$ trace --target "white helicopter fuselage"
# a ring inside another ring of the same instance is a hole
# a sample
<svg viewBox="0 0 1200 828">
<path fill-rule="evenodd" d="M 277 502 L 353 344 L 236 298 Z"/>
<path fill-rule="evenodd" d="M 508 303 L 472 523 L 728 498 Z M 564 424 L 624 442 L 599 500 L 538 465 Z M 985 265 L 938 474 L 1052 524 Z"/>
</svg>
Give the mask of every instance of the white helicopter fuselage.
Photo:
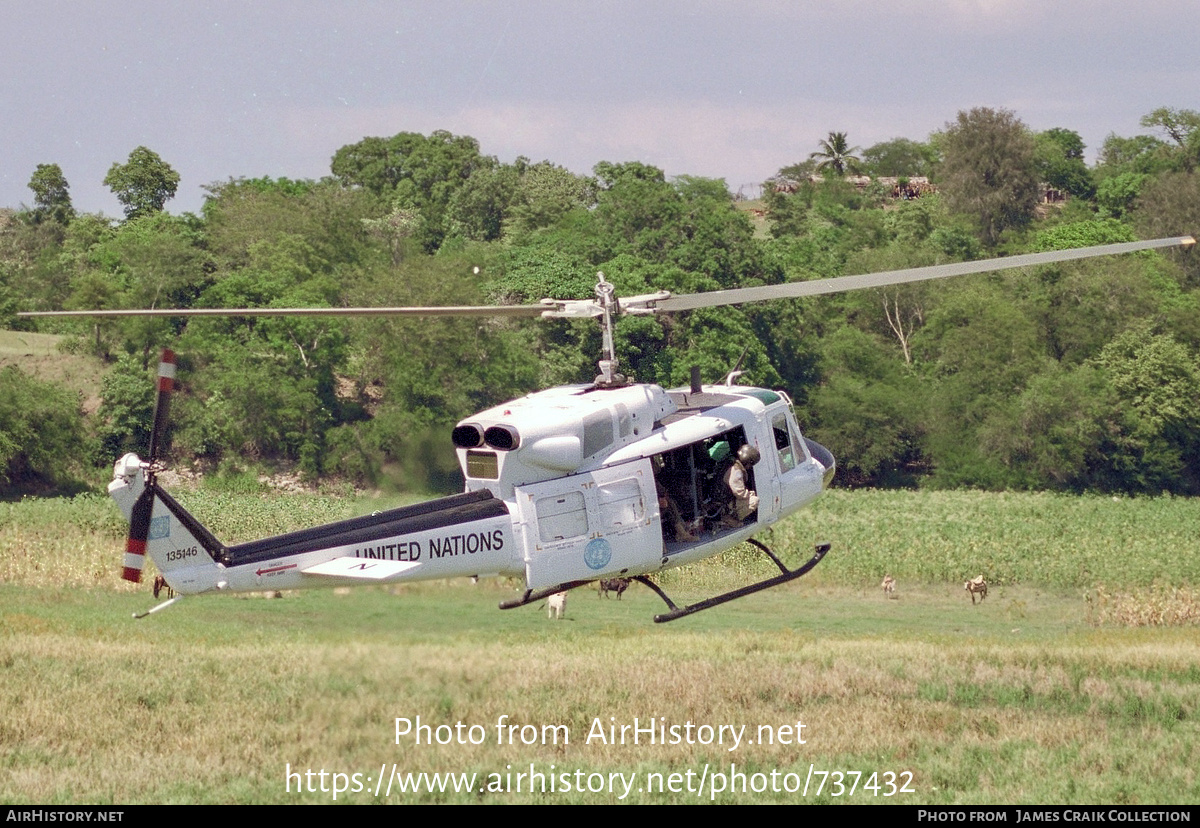
<svg viewBox="0 0 1200 828">
<path fill-rule="evenodd" d="M 469 490 L 486 489 L 509 503 L 528 588 L 539 589 L 570 581 L 643 574 L 692 562 L 727 548 L 807 504 L 820 494 L 834 461 L 827 451 L 802 439 L 786 395 L 762 389 L 725 385 L 667 391 L 653 384 L 612 388 L 576 386 L 551 389 L 487 410 L 460 424 L 453 434 Z M 762 458 L 752 471 L 759 501 L 755 516 L 739 524 L 721 518 L 722 507 L 732 499 L 722 475 L 743 443 L 755 446 Z"/>
<path fill-rule="evenodd" d="M 787 395 L 762 389 L 726 385 L 667 391 L 653 384 L 605 388 L 581 385 L 550 389 L 492 408 L 460 423 L 452 434 L 467 483 L 463 494 L 263 540 L 225 547 L 163 490 L 156 491 L 146 550 L 175 591 L 185 594 L 220 591 L 277 590 L 369 582 L 384 583 L 468 576 L 521 577 L 531 591 L 596 579 L 640 575 L 693 562 L 731 547 L 817 498 L 834 470 L 830 453 L 800 435 Z M 739 447 L 755 446 L 762 458 L 746 473 L 758 499 L 756 512 L 740 520 L 730 517 L 731 495 L 724 477 Z M 109 490 L 128 518 L 145 485 L 145 466 L 129 454 L 118 463 Z"/>
</svg>

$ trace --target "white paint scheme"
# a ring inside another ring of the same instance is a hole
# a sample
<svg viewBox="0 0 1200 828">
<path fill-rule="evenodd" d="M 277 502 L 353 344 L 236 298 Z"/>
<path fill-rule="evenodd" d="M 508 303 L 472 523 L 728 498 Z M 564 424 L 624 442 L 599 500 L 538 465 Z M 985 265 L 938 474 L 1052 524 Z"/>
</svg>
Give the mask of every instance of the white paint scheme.
<svg viewBox="0 0 1200 828">
<path fill-rule="evenodd" d="M 498 478 L 470 478 L 464 447 L 458 449 L 469 491 L 486 488 L 514 505 L 515 534 L 525 556 L 527 588 L 542 589 L 572 581 L 644 574 L 689 563 L 719 553 L 808 504 L 822 492 L 827 468 L 811 456 L 801 436 L 786 395 L 738 386 L 703 386 L 701 396 L 720 396 L 725 404 L 674 418 L 694 395 L 683 389 L 667 392 L 655 385 L 603 390 L 577 386 L 540 392 L 484 412 L 462 422 L 482 427 L 507 426 L 519 433 L 520 445 L 510 451 L 496 451 Z M 665 543 L 654 483 L 653 458 L 739 428 L 763 456 L 754 471 L 761 504 L 756 518 L 744 526 L 707 533 L 692 543 Z M 545 464 L 529 460 L 543 440 L 568 438 L 582 445 L 586 419 L 604 411 L 610 416 L 613 439 L 608 449 L 585 456 L 578 452 L 578 473 L 562 476 Z M 639 520 L 615 526 L 601 518 L 603 484 L 637 478 L 644 506 Z M 782 417 L 794 460 L 786 470 L 771 425 Z M 585 557 L 588 545 L 599 538 L 609 542 L 612 558 L 602 565 Z M 542 522 L 571 525 L 564 515 L 578 514 L 579 533 L 543 529 Z M 537 504 L 563 497 L 562 511 L 539 517 Z M 621 405 L 631 413 L 626 430 L 620 428 Z M 652 430 L 641 430 L 647 416 L 656 417 Z M 560 432 L 554 437 L 550 431 L 556 423 Z M 764 404 L 761 395 L 775 400 Z"/>
<path fill-rule="evenodd" d="M 338 557 L 326 562 L 301 570 L 305 574 L 328 575 L 366 580 L 383 581 L 417 568 L 420 563 L 368 559 L 353 557 Z"/>
<path fill-rule="evenodd" d="M 472 479 L 467 473 L 467 448 L 457 448 L 469 491 L 487 487 L 506 502 L 512 499 L 514 487 L 552 479 L 566 473 L 586 471 L 610 464 L 614 448 L 631 444 L 649 436 L 655 424 L 676 411 L 676 405 L 662 388 L 656 385 L 637 385 L 601 390 L 585 385 L 551 388 L 491 408 L 463 421 L 459 425 L 478 424 L 482 429 L 506 425 L 517 426 L 521 444 L 513 450 L 496 452 L 499 462 L 499 477 L 495 479 Z M 601 418 L 608 423 L 610 438 L 600 449 L 589 451 L 589 438 L 596 435 Z"/>
<path fill-rule="evenodd" d="M 578 386 L 550 389 L 490 409 L 464 421 L 481 427 L 504 426 L 518 441 L 512 450 L 477 449 L 495 454 L 495 478 L 467 478 L 468 493 L 487 489 L 505 505 L 488 516 L 397 535 L 372 535 L 369 540 L 286 554 L 289 535 L 256 543 L 251 562 L 224 564 L 206 551 L 203 528 L 190 516 L 155 496 L 147 553 L 179 594 L 270 589 L 275 590 L 364 582 L 383 583 L 490 574 L 520 577 L 531 591 L 584 581 L 645 574 L 689 563 L 722 552 L 815 499 L 829 470 L 812 457 L 798 431 L 787 396 L 761 389 L 706 385 L 698 396 L 686 390 L 667 391 L 649 384 L 606 389 Z M 682 458 L 717 437 L 757 446 L 762 458 L 752 471 L 760 499 L 759 512 L 742 526 L 710 526 L 694 541 L 665 538 L 655 475 L 669 453 Z M 130 454 L 117 462 L 109 491 L 128 519 L 145 485 L 146 465 Z M 478 549 L 435 556 L 433 547 L 471 536 Z M 467 474 L 467 448 L 457 449 Z M 777 451 L 777 438 L 787 447 Z"/>
</svg>

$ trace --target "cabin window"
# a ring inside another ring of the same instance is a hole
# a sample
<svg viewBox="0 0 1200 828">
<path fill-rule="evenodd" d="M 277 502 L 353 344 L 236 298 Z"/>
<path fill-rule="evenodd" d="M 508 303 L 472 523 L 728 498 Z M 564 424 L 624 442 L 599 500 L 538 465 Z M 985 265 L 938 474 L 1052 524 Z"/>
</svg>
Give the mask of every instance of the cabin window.
<svg viewBox="0 0 1200 828">
<path fill-rule="evenodd" d="M 644 503 L 638 478 L 628 478 L 599 486 L 597 495 L 599 510 L 599 519 L 602 526 L 625 527 L 636 525 L 644 519 Z"/>
<path fill-rule="evenodd" d="M 499 478 L 499 468 L 498 457 L 495 452 L 485 451 L 467 450 L 466 473 L 468 478 L 495 480 Z"/>
<path fill-rule="evenodd" d="M 588 525 L 585 501 L 582 492 L 569 492 L 538 499 L 536 506 L 540 540 L 546 543 L 582 536 L 588 534 Z"/>
</svg>

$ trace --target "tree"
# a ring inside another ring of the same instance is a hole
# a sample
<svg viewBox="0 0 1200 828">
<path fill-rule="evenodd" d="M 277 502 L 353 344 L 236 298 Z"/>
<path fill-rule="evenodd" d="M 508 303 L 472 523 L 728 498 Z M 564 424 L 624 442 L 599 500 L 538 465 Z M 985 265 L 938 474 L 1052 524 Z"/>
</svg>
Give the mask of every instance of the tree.
<svg viewBox="0 0 1200 828">
<path fill-rule="evenodd" d="M 519 185 L 519 174 L 515 166 L 499 165 L 494 167 L 476 170 L 454 193 L 448 204 L 449 230 L 452 235 L 476 241 L 495 241 L 501 237 L 508 214 Z"/>
<path fill-rule="evenodd" d="M 1095 191 L 1084 157 L 1085 146 L 1080 136 L 1074 131 L 1058 128 L 1053 128 L 1035 135 L 1036 149 L 1035 168 L 1043 181 L 1053 187 L 1080 198 L 1091 198 Z"/>
<path fill-rule="evenodd" d="M 595 205 L 597 194 L 595 181 L 589 177 L 575 175 L 565 168 L 545 161 L 534 164 L 523 163 L 519 158 L 518 165 L 520 176 L 517 193 L 509 215 L 505 217 L 505 235 L 518 236 L 557 223 L 565 214 L 577 209 L 585 209 Z"/>
<path fill-rule="evenodd" d="M 1142 189 L 1133 213 L 1133 221 L 1137 229 L 1147 238 L 1178 235 L 1195 231 L 1200 225 L 1200 177 L 1193 173 L 1175 172 L 1160 176 L 1147 183 Z M 1192 247 L 1173 253 L 1169 257 L 1179 262 L 1193 285 L 1200 282 L 1200 255 Z"/>
<path fill-rule="evenodd" d="M 1004 230 L 1022 226 L 1032 221 L 1038 201 L 1039 183 L 1035 167 L 1035 143 L 1025 125 L 1010 111 L 976 107 L 969 112 L 959 111 L 956 122 L 947 125 L 942 144 L 944 160 L 940 178 L 948 204 L 953 211 L 974 216 L 978 222 L 981 239 L 986 245 L 995 246 Z"/>
<path fill-rule="evenodd" d="M 155 403 L 154 385 L 146 368 L 138 357 L 128 354 L 118 359 L 113 369 L 102 379 L 101 406 L 98 412 L 100 422 L 97 429 L 100 442 L 100 455 L 106 458 L 119 456 L 128 451 L 144 452 L 148 447 Z"/>
<path fill-rule="evenodd" d="M 34 209 L 32 213 L 34 222 L 53 221 L 63 225 L 68 224 L 75 214 L 69 194 L 69 185 L 59 165 L 55 164 L 39 164 L 34 172 L 28 185 L 34 194 Z"/>
<path fill-rule="evenodd" d="M 403 261 L 407 252 L 407 242 L 420 228 L 421 214 L 415 209 L 396 206 L 388 215 L 377 219 L 363 219 L 363 225 L 369 234 L 385 242 L 390 250 L 393 264 L 398 265 Z"/>
<path fill-rule="evenodd" d="M 1150 178 L 1147 174 L 1132 172 L 1124 172 L 1117 175 L 1107 178 L 1096 188 L 1095 199 L 1098 206 L 1107 216 L 1119 219 L 1125 216 L 1133 207 L 1143 187 Z"/>
<path fill-rule="evenodd" d="M 1095 362 L 1105 373 L 1125 412 L 1128 431 L 1122 446 L 1127 454 L 1125 486 L 1133 490 L 1154 491 L 1167 490 L 1194 495 L 1200 485 L 1197 462 L 1200 458 L 1200 419 L 1194 402 L 1200 395 L 1200 364 L 1188 348 L 1168 334 L 1154 334 L 1150 323 L 1142 323 L 1131 328 L 1105 347 Z"/>
<path fill-rule="evenodd" d="M 476 139 L 439 130 L 426 137 L 418 133 L 404 132 L 389 138 L 368 137 L 357 143 L 341 147 L 332 159 L 331 172 L 346 187 L 361 188 L 383 198 L 389 209 L 417 209 L 422 220 L 412 237 L 428 252 L 436 252 L 451 229 L 450 203 L 453 196 L 476 171 L 493 169 L 499 164 L 494 157 L 481 155 Z"/>
<path fill-rule="evenodd" d="M 597 254 L 596 264 L 626 252 L 651 261 L 663 261 L 683 238 L 681 224 L 684 208 L 679 193 L 666 179 L 661 169 L 638 162 L 616 164 L 602 161 L 595 165 L 594 171 L 600 187 L 597 207 L 591 213 L 601 247 Z"/>
<path fill-rule="evenodd" d="M 377 199 L 364 191 L 348 189 L 328 180 L 319 182 L 264 178 L 234 180 L 206 187 L 209 193 L 202 210 L 205 221 L 205 243 L 220 271 L 247 267 L 253 246 L 261 242 L 273 243 L 285 236 L 300 236 L 316 249 L 320 258 L 347 268 L 373 258 L 378 249 L 368 238 L 369 229 L 363 220 L 379 216 L 380 205 Z"/>
<path fill-rule="evenodd" d="M 870 174 L 878 176 L 928 176 L 937 160 L 937 153 L 931 144 L 917 142 L 903 138 L 896 138 L 870 147 L 863 151 L 862 158 L 864 167 Z"/>
<path fill-rule="evenodd" d="M 151 213 L 162 211 L 166 202 L 174 197 L 180 180 L 179 174 L 157 154 L 143 146 L 139 146 L 130 153 L 127 163 L 123 165 L 115 163 L 110 168 L 103 182 L 113 192 L 124 207 L 126 218 L 131 219 Z"/>
<path fill-rule="evenodd" d="M 1143 127 L 1160 127 L 1179 147 L 1177 158 L 1187 173 L 1192 172 L 1200 155 L 1200 113 L 1193 110 L 1179 110 L 1163 107 L 1155 110 L 1142 118 L 1140 122 Z"/>
<path fill-rule="evenodd" d="M 1125 138 L 1110 133 L 1101 147 L 1096 172 L 1097 179 L 1102 179 L 1124 173 L 1153 174 L 1169 169 L 1167 161 L 1170 151 L 1169 145 L 1157 138 L 1147 135 L 1142 135 Z"/>
<path fill-rule="evenodd" d="M 42 489 L 48 485 L 67 483 L 85 452 L 86 441 L 78 396 L 63 387 L 30 377 L 13 365 L 0 370 L 0 494 L 7 496 L 17 490 Z"/>
<path fill-rule="evenodd" d="M 843 175 L 848 171 L 855 172 L 860 161 L 858 157 L 852 154 L 861 149 L 857 147 L 851 147 L 844 132 L 830 132 L 827 138 L 820 141 L 820 150 L 809 155 L 810 159 L 818 160 L 817 169 L 822 171 L 831 167 L 838 176 Z"/>
</svg>

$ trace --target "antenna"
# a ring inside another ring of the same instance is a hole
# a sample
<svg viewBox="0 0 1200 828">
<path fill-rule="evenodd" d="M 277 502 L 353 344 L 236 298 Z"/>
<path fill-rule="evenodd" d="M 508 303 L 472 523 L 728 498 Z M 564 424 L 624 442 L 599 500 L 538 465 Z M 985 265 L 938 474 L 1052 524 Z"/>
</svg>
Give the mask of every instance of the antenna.
<svg viewBox="0 0 1200 828">
<path fill-rule="evenodd" d="M 732 387 L 739 376 L 744 373 L 741 369 L 749 349 L 748 343 L 744 348 L 736 364 L 726 376 L 725 381 L 726 387 Z"/>
</svg>

